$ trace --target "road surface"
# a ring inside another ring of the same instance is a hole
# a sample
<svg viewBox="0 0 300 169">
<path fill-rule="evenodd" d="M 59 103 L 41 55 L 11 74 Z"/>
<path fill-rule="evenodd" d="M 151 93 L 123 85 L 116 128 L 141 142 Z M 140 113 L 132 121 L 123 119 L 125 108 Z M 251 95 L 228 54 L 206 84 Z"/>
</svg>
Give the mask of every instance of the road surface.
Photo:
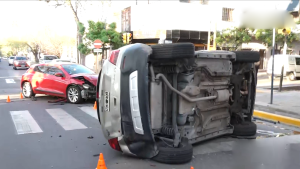
<svg viewBox="0 0 300 169">
<path fill-rule="evenodd" d="M 150 160 L 145 160 L 127 156 L 110 148 L 109 144 L 104 138 L 97 117 L 96 112 L 93 108 L 93 102 L 88 102 L 80 105 L 68 104 L 68 103 L 61 105 L 47 102 L 56 98 L 46 96 L 37 96 L 37 101 L 32 101 L 29 99 L 22 99 L 18 98 L 20 91 L 20 77 L 26 70 L 14 70 L 8 66 L 7 61 L 3 60 L 0 65 L 0 169 L 14 169 L 18 168 L 27 169 L 96 169 L 99 153 L 103 153 L 108 169 L 189 169 L 192 165 L 196 169 L 204 168 L 215 169 L 241 169 L 263 169 L 267 168 L 278 169 L 284 168 L 295 169 L 300 169 L 300 164 L 299 160 L 300 154 L 300 135 L 295 135 L 299 129 L 281 125 L 275 125 L 265 122 L 257 121 L 258 129 L 258 135 L 257 139 L 238 139 L 228 136 L 203 142 L 194 146 L 194 153 L 193 160 L 187 164 L 177 165 L 170 165 L 158 163 Z M 10 103 L 6 103 L 7 94 L 15 96 Z M 284 133 L 291 136 L 276 137 L 279 133 Z M 10 80 L 6 79 L 13 79 L 14 83 Z"/>
</svg>

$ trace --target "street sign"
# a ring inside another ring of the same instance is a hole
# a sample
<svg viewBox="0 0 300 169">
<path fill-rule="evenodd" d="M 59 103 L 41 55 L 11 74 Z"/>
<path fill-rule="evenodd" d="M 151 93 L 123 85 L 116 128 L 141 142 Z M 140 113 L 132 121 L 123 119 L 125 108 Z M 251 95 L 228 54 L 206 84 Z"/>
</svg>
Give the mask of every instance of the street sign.
<svg viewBox="0 0 300 169">
<path fill-rule="evenodd" d="M 102 49 L 94 49 L 94 52 L 102 52 Z"/>
<path fill-rule="evenodd" d="M 102 44 L 102 41 L 98 39 L 97 38 L 94 42 L 94 47 L 97 49 L 101 48 Z"/>
</svg>

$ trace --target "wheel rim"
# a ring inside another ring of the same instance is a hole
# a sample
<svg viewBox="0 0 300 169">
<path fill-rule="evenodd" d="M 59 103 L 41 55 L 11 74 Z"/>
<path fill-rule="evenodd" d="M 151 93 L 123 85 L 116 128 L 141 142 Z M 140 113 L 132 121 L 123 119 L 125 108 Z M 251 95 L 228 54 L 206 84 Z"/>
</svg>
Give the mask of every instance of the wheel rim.
<svg viewBox="0 0 300 169">
<path fill-rule="evenodd" d="M 290 74 L 290 79 L 293 80 L 294 80 L 294 74 Z"/>
<path fill-rule="evenodd" d="M 23 94 L 24 96 L 29 97 L 31 92 L 31 89 L 30 84 L 31 83 L 25 82 L 23 86 Z"/>
<path fill-rule="evenodd" d="M 69 100 L 73 103 L 77 101 L 78 99 L 78 90 L 74 88 L 70 88 L 68 92 L 68 96 Z"/>
</svg>

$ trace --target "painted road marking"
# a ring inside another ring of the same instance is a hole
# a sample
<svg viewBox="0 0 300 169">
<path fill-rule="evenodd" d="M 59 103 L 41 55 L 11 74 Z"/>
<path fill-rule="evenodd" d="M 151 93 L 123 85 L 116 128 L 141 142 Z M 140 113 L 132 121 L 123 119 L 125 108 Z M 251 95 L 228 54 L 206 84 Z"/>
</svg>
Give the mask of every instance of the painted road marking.
<svg viewBox="0 0 300 169">
<path fill-rule="evenodd" d="M 28 110 L 24 110 L 22 111 L 10 111 L 11 116 L 18 134 L 24 134 L 35 133 L 39 133 L 43 132 L 37 123 L 31 115 Z"/>
<path fill-rule="evenodd" d="M 77 120 L 72 116 L 63 110 L 63 109 L 58 108 L 56 109 L 46 109 L 46 110 L 50 115 L 51 116 L 56 120 L 58 124 L 64 128 L 66 130 L 86 129 L 87 127 Z"/>
<path fill-rule="evenodd" d="M 6 81 L 6 83 L 15 83 L 14 79 L 5 79 Z"/>
<path fill-rule="evenodd" d="M 87 106 L 83 107 L 79 107 L 79 109 L 80 109 L 84 112 L 98 120 L 97 110 L 94 110 L 93 107 L 90 107 Z"/>
<path fill-rule="evenodd" d="M 23 76 L 10 76 L 6 77 L 0 77 L 0 79 L 7 78 L 21 78 Z"/>
</svg>

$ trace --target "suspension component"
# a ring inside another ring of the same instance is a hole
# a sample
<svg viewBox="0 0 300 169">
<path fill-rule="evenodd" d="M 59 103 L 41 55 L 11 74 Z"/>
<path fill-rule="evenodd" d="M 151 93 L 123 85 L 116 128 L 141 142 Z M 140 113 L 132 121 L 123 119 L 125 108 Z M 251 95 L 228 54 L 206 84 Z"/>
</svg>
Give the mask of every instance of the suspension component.
<svg viewBox="0 0 300 169">
<path fill-rule="evenodd" d="M 161 129 L 161 133 L 169 136 L 173 136 L 174 134 L 174 129 L 169 127 L 162 127 Z"/>
<path fill-rule="evenodd" d="M 161 72 L 166 73 L 179 73 L 180 70 L 179 69 L 177 66 L 165 66 L 161 67 Z"/>
</svg>

